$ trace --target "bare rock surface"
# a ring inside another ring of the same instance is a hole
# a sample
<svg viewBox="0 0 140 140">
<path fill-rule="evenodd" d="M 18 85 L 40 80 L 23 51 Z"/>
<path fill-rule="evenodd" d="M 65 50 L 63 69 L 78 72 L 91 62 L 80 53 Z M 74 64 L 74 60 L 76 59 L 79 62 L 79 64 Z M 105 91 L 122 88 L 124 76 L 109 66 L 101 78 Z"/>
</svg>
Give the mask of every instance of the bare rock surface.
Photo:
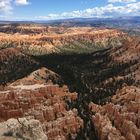
<svg viewBox="0 0 140 140">
<path fill-rule="evenodd" d="M 9 84 L 8 87 L 1 91 L 0 98 L 0 122 L 1 120 L 0 129 L 1 130 L 0 134 L 2 138 L 5 133 L 11 132 L 13 137 L 27 137 L 28 139 L 39 140 L 69 139 L 69 137 L 76 137 L 78 133 L 83 126 L 83 120 L 79 117 L 76 109 L 70 110 L 68 109 L 68 105 L 66 104 L 66 100 L 72 101 L 77 98 L 77 93 L 70 93 L 67 86 L 60 87 L 49 80 L 48 82 L 43 84 L 44 79 L 40 80 L 40 82 L 36 80 L 30 82 L 30 79 L 33 78 L 33 73 L 25 79 L 18 80 L 12 84 Z M 29 82 L 28 80 L 29 77 Z"/>
<path fill-rule="evenodd" d="M 94 124 L 99 137 L 102 140 L 108 139 L 109 140 L 139 140 L 140 138 L 140 93 L 140 89 L 134 86 L 126 86 L 121 89 L 122 90 L 117 91 L 116 95 L 113 96 L 110 103 L 105 104 L 107 105 L 99 106 L 93 103 L 90 103 L 90 107 L 95 113 L 92 118 Z"/>
</svg>

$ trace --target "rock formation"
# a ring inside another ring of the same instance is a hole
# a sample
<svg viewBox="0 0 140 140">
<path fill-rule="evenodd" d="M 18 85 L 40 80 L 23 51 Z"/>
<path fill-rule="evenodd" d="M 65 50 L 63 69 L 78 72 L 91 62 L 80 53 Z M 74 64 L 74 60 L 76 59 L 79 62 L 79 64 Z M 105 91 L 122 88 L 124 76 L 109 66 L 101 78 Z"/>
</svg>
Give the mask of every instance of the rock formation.
<svg viewBox="0 0 140 140">
<path fill-rule="evenodd" d="M 14 137 L 20 138 L 18 139 L 23 139 L 38 140 L 48 140 L 48 138 L 45 134 L 42 127 L 40 122 L 37 120 L 29 118 L 20 118 L 16 119 L 10 119 L 6 122 L 5 126 L 6 125 L 7 130 L 5 131 L 8 131 L 3 134 L 6 135 L 9 133 L 12 133 L 10 134 Z"/>
<path fill-rule="evenodd" d="M 93 103 L 90 103 L 89 108 L 96 114 L 94 115 L 93 115 L 92 119 L 99 138 L 101 140 L 107 140 L 105 139 L 112 140 L 139 140 L 140 138 L 140 120 L 139 116 L 140 108 L 140 101 L 139 103 L 140 97 L 140 89 L 136 87 L 132 86 L 125 86 L 120 90 L 112 97 L 111 102 L 106 104 L 107 105 L 99 106 Z"/>
<path fill-rule="evenodd" d="M 45 140 L 47 136 L 49 140 L 60 138 L 58 139 L 70 139 L 70 137 L 76 138 L 77 134 L 83 126 L 83 121 L 78 115 L 78 113 L 76 109 L 70 110 L 68 109 L 68 105 L 66 104 L 66 100 L 72 101 L 77 99 L 77 93 L 70 93 L 67 87 L 68 86 L 63 86 L 62 88 L 57 85 L 55 85 L 49 80 L 45 85 L 45 81 L 43 84 L 43 80 L 42 78 L 42 83 L 38 81 L 32 81 L 30 76 L 34 77 L 31 73 L 26 79 L 26 81 L 24 78 L 19 81 L 15 82 L 2 91 L 0 91 L 0 118 L 1 122 L 3 121 L 7 121 L 8 128 L 5 133 L 11 132 L 12 130 L 13 136 L 15 132 L 16 133 L 23 137 L 29 138 L 36 140 Z M 41 68 L 43 69 L 36 71 L 41 74 L 45 68 Z M 11 118 L 16 118 L 12 121 Z M 30 129 L 29 131 L 28 133 L 28 129 Z"/>
<path fill-rule="evenodd" d="M 20 26 L 10 27 L 4 26 L 0 27 L 0 48 L 8 48 L 13 47 L 18 48 L 23 52 L 27 54 L 37 56 L 55 53 L 65 54 L 66 53 L 84 53 L 91 52 L 105 48 L 117 46 L 120 46 L 126 37 L 124 33 L 118 30 L 112 29 L 99 29 L 88 27 L 80 27 L 82 28 L 76 27 L 67 28 L 61 27 L 63 28 L 57 27 L 56 27 L 34 26 L 30 25 L 31 26 Z M 13 30 L 17 32 L 13 33 L 9 34 L 4 31 L 7 30 Z M 32 32 L 32 34 L 28 33 L 28 31 Z M 40 30 L 39 32 L 36 30 Z M 34 30 L 33 32 L 31 31 Z"/>
</svg>

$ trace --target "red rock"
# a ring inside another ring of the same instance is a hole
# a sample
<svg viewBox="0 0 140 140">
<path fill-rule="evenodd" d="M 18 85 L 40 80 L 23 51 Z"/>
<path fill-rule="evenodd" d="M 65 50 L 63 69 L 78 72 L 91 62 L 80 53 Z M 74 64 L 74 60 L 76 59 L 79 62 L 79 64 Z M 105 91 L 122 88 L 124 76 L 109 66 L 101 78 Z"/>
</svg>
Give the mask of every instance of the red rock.
<svg viewBox="0 0 140 140">
<path fill-rule="evenodd" d="M 76 116 L 78 115 L 76 108 L 75 110 L 66 111 L 66 104 L 62 97 L 64 97 L 68 98 L 72 100 L 77 98 L 77 93 L 69 93 L 67 87 L 60 88 L 58 85 L 46 85 L 46 87 L 44 87 L 34 90 L 20 90 L 20 93 L 18 90 L 14 92 L 10 93 L 6 93 L 0 94 L 0 120 L 12 118 L 17 118 L 25 116 L 27 117 L 31 116 L 31 117 L 40 121 L 41 122 L 45 132 L 47 135 L 49 140 L 52 139 L 57 140 L 57 138 L 62 138 L 62 140 L 67 140 L 68 138 L 68 134 L 72 135 L 74 138 L 78 132 L 79 132 L 81 127 L 83 127 L 83 122 L 80 117 Z"/>
<path fill-rule="evenodd" d="M 133 87 L 124 87 L 119 91 L 112 97 L 112 103 L 107 103 L 106 105 L 100 106 L 97 105 L 92 103 L 88 106 L 97 114 L 93 115 L 92 120 L 94 124 L 95 128 L 98 133 L 98 137 L 102 140 L 108 139 L 111 140 L 139 140 L 140 138 L 140 128 L 139 130 L 140 123 L 139 118 L 140 114 L 139 107 L 140 109 L 139 99 L 134 98 L 136 97 L 136 94 L 138 98 L 139 97 L 140 91 L 138 88 L 131 86 Z M 115 130 L 114 132 L 111 130 Z"/>
<path fill-rule="evenodd" d="M 23 110 L 21 109 L 17 109 L 15 110 L 11 110 L 7 111 L 6 115 L 7 114 L 6 120 L 7 119 L 12 118 L 16 118 L 24 116 L 23 115 Z"/>
</svg>

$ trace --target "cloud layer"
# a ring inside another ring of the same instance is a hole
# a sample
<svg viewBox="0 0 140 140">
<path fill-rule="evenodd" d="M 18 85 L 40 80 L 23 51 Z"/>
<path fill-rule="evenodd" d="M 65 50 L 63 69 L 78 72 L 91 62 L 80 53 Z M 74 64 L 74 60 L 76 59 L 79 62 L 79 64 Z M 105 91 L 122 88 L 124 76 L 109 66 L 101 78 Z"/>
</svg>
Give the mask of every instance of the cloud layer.
<svg viewBox="0 0 140 140">
<path fill-rule="evenodd" d="M 13 9 L 11 4 L 12 0 L 0 0 L 0 15 L 2 13 L 6 14 L 10 14 L 12 10 Z"/>
<path fill-rule="evenodd" d="M 103 18 L 108 17 L 125 16 L 139 16 L 140 14 L 140 2 L 137 1 L 139 0 L 107 0 L 108 2 L 108 4 L 104 6 L 100 7 L 95 7 L 87 9 L 81 10 L 77 10 L 69 12 L 64 12 L 59 14 L 55 13 L 51 13 L 47 15 L 44 15 L 36 17 L 32 17 L 32 19 L 44 19 L 48 20 L 55 19 L 75 18 L 89 18 L 96 17 L 100 18 L 105 17 Z M 19 6 L 28 5 L 29 4 L 29 0 L 0 0 L 0 18 L 3 18 L 4 16 L 12 14 L 13 8 L 15 4 L 15 6 Z M 117 5 L 114 3 L 124 3 L 122 4 L 117 4 Z M 12 19 L 12 16 L 11 17 Z"/>
<path fill-rule="evenodd" d="M 0 16 L 7 15 L 8 15 L 12 13 L 13 7 L 14 4 L 18 6 L 24 5 L 28 5 L 30 3 L 26 0 L 0 0 Z"/>
<path fill-rule="evenodd" d="M 140 2 L 137 2 L 133 3 L 129 3 L 124 6 L 114 6 L 113 4 L 109 4 L 105 6 L 101 7 L 96 7 L 88 9 L 83 10 L 79 10 L 70 12 L 64 12 L 60 14 L 50 14 L 46 16 L 43 16 L 37 17 L 35 18 L 44 19 L 56 19 L 73 18 L 78 18 L 83 17 L 87 18 L 88 16 L 88 18 L 93 17 L 106 17 L 123 16 L 129 16 L 129 15 L 133 16 L 140 15 Z"/>
</svg>

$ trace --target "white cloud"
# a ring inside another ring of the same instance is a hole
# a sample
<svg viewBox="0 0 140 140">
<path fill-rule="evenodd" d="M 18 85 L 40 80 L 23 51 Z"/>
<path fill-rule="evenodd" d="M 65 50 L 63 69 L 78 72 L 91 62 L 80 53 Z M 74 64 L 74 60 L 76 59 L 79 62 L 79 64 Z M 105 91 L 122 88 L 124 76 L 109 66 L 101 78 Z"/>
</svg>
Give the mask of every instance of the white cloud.
<svg viewBox="0 0 140 140">
<path fill-rule="evenodd" d="M 12 14 L 12 13 L 14 9 L 14 7 L 13 9 L 15 3 L 17 6 L 23 5 L 27 5 L 30 3 L 26 0 L 0 0 L 0 18 L 3 17 L 5 17 L 7 14 L 7 16 L 11 14 Z"/>
<path fill-rule="evenodd" d="M 108 0 L 109 3 L 129 3 L 136 2 L 138 0 Z"/>
<path fill-rule="evenodd" d="M 10 14 L 12 12 L 12 8 L 13 9 L 11 4 L 12 0 L 0 0 L 0 15 L 3 14 Z"/>
<path fill-rule="evenodd" d="M 123 16 L 131 16 L 129 15 L 133 16 L 140 15 L 140 2 L 136 2 L 134 3 L 129 3 L 124 6 L 114 6 L 113 4 L 109 4 L 105 6 L 101 7 L 96 7 L 83 10 L 79 10 L 70 12 L 64 12 L 60 14 L 50 14 L 46 16 L 41 16 L 35 18 L 42 19 L 48 19 L 46 20 L 56 19 L 73 18 L 77 18 L 82 17 L 86 18 L 95 17 L 106 17 Z"/>
<path fill-rule="evenodd" d="M 16 5 L 28 5 L 30 3 L 26 0 L 15 0 Z"/>
</svg>

